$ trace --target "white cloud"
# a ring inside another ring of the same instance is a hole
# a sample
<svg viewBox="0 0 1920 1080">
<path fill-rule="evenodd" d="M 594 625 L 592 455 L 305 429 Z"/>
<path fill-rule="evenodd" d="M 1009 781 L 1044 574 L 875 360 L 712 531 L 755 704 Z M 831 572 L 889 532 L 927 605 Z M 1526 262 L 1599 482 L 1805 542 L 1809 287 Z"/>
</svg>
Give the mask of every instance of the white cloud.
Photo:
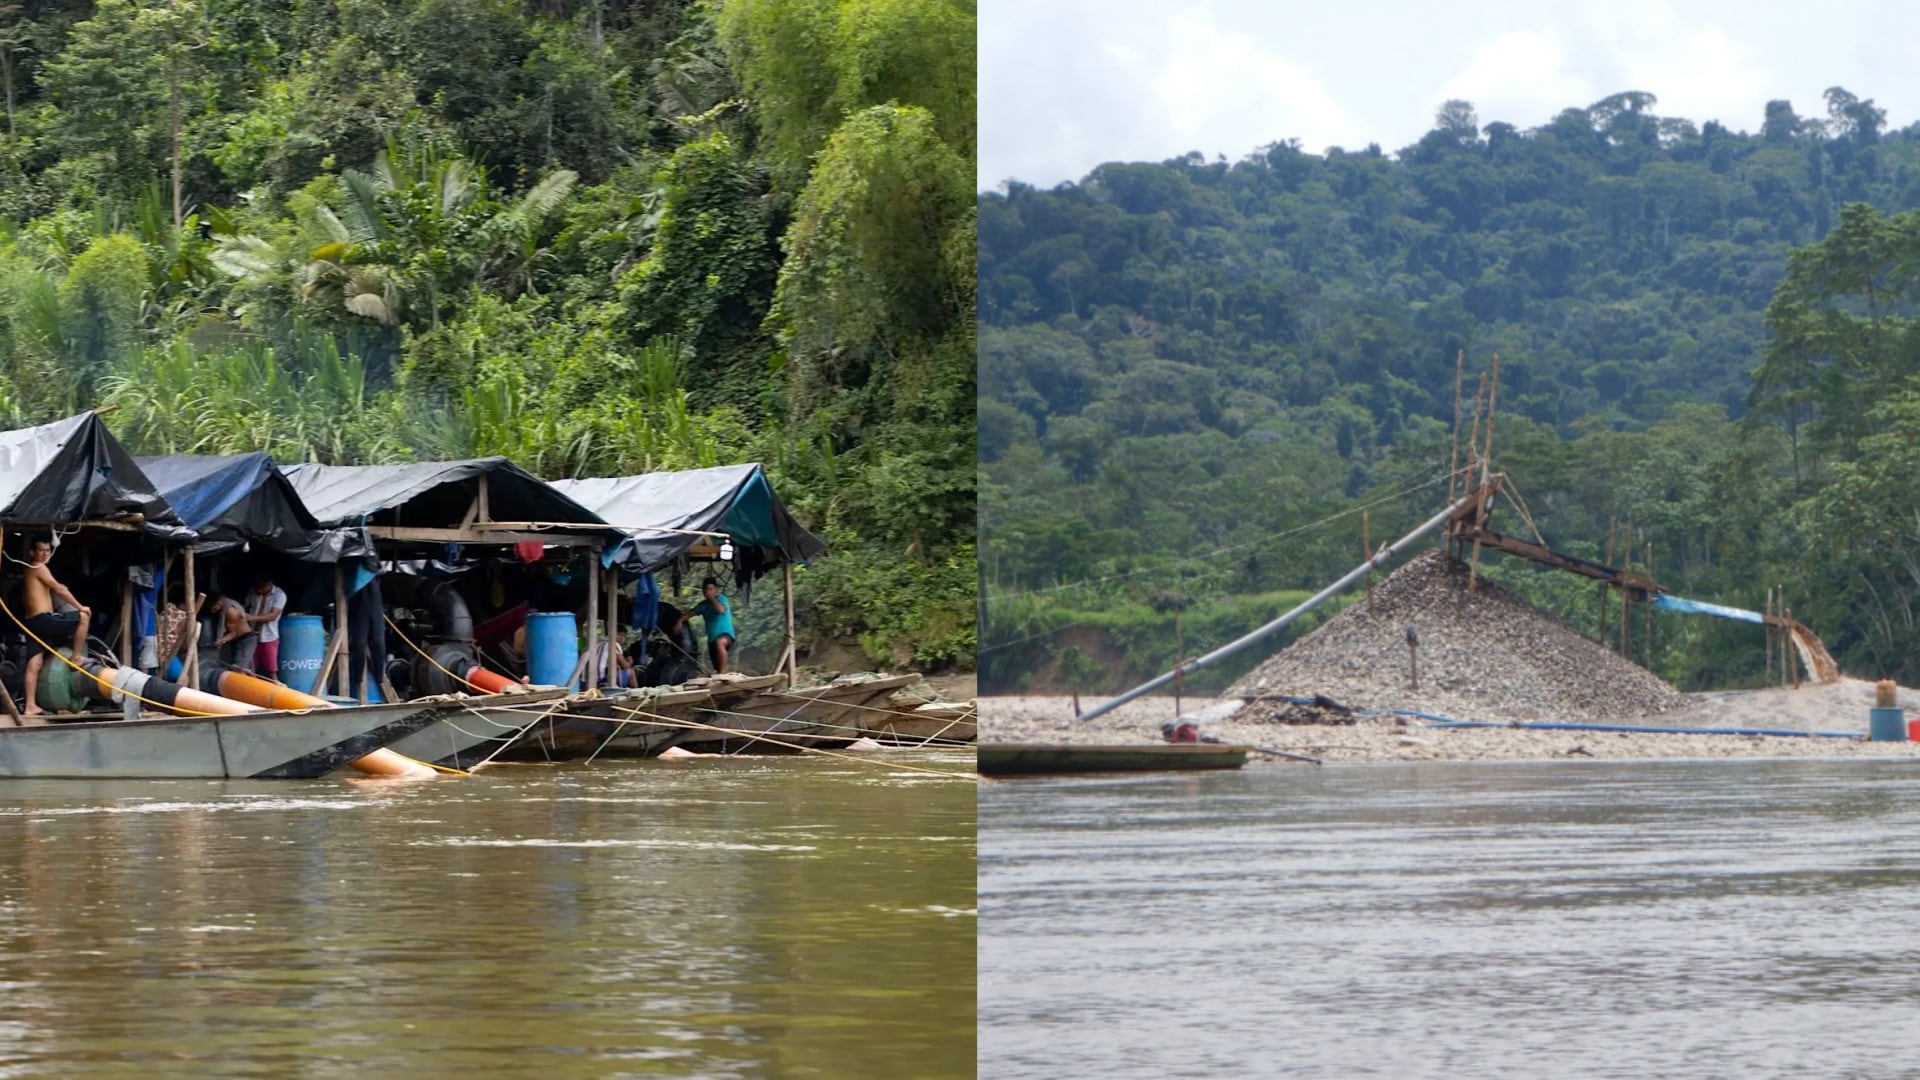
<svg viewBox="0 0 1920 1080">
<path fill-rule="evenodd" d="M 1770 73 L 1753 62 L 1749 48 L 1716 25 L 1707 25 L 1658 43 L 1649 42 L 1628 54 L 1627 74 L 1633 89 L 1644 89 L 1658 95 L 1661 115 L 1682 116 L 1702 122 L 1713 118 L 1735 128 L 1757 127 L 1765 99 L 1786 94 L 1786 87 L 1778 85 Z"/>
<path fill-rule="evenodd" d="M 1361 131 L 1323 83 L 1312 72 L 1242 32 L 1221 28 L 1209 7 L 1180 13 L 1167 18 L 1167 57 L 1152 85 L 1164 113 L 1163 137 L 1175 140 L 1165 156 L 1191 149 L 1237 158 L 1261 144 L 1298 137 L 1306 147 L 1316 151 L 1332 145 L 1351 145 Z"/>
<path fill-rule="evenodd" d="M 1564 108 L 1585 104 L 1600 97 L 1592 83 L 1571 69 L 1557 30 L 1521 28 L 1503 33 L 1478 50 L 1459 73 L 1444 84 L 1434 105 L 1451 98 L 1472 101 L 1482 124 L 1501 121 L 1524 127 L 1543 125 Z"/>
</svg>

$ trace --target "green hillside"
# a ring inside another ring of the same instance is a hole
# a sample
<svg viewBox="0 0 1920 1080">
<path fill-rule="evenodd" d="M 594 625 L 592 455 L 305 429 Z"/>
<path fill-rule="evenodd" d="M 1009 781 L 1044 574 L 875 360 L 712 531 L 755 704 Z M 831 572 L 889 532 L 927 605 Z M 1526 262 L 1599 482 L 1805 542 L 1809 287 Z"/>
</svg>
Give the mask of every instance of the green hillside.
<svg viewBox="0 0 1920 1080">
<path fill-rule="evenodd" d="M 355 463 L 504 454 L 546 477 L 610 474 L 764 460 L 783 494 L 835 551 L 800 577 L 807 629 L 860 640 L 873 659 L 968 665 L 974 650 L 974 6 L 971 0 L 408 0 L 56 0 L 0 9 L 0 73 L 7 109 L 0 141 L 0 424 L 13 427 L 95 407 L 137 452 L 267 450 L 281 459 Z"/>
<path fill-rule="evenodd" d="M 1001 688 L 1057 666 L 1046 627 L 1052 607 L 1120 606 L 1171 587 L 1203 600 L 1323 584 L 1359 561 L 1363 504 L 1376 545 L 1443 505 L 1445 472 L 1458 356 L 1467 356 L 1467 397 L 1496 352 L 1502 362 L 1496 452 L 1554 546 L 1598 558 L 1612 522 L 1632 523 L 1636 564 L 1651 543 L 1655 576 L 1685 594 L 1758 608 L 1774 585 L 1854 673 L 1920 677 L 1919 456 L 1906 440 L 1920 414 L 1912 315 L 1920 273 L 1920 172 L 1920 125 L 1889 131 L 1884 111 L 1836 87 L 1816 118 L 1770 102 L 1755 133 L 1657 115 L 1651 94 L 1621 93 L 1530 130 L 1478 119 L 1469 103 L 1447 102 L 1427 136 L 1391 155 L 1376 146 L 1314 154 L 1281 142 L 1238 160 L 1110 164 L 1048 192 L 1016 184 L 979 198 L 983 675 Z M 1734 626 L 1656 620 L 1651 662 L 1685 686 L 1726 685 L 1760 676 L 1761 639 Z M 1503 565 L 1494 575 L 1576 621 L 1595 624 L 1599 601 L 1589 586 Z"/>
</svg>

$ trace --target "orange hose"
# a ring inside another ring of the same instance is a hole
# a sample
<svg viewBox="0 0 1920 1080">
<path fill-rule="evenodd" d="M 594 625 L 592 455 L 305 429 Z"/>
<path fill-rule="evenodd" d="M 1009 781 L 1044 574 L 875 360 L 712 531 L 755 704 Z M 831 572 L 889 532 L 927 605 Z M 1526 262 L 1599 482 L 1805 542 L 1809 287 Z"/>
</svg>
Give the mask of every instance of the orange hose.
<svg viewBox="0 0 1920 1080">
<path fill-rule="evenodd" d="M 235 670 L 226 670 L 219 673 L 217 689 L 221 696 L 272 710 L 293 710 L 332 707 L 331 703 L 321 698 Z"/>
<path fill-rule="evenodd" d="M 176 706 L 190 715 L 237 715 L 260 711 L 259 706 L 182 686 L 178 688 L 175 700 Z"/>
<path fill-rule="evenodd" d="M 463 676 L 467 682 L 490 693 L 506 693 L 518 685 L 506 676 L 490 671 L 479 665 L 476 665 Z"/>
</svg>

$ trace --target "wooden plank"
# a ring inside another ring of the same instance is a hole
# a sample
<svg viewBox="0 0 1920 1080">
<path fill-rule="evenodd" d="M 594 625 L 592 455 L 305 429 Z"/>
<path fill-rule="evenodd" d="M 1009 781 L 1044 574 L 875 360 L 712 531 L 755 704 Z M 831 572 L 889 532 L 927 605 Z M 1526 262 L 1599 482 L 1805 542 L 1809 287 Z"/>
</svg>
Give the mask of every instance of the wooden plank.
<svg viewBox="0 0 1920 1080">
<path fill-rule="evenodd" d="M 199 689 L 198 650 L 200 605 L 204 602 L 203 595 L 196 591 L 196 568 L 193 548 L 189 544 L 184 553 L 184 585 L 183 602 L 188 604 L 189 617 L 186 629 L 187 647 L 184 663 L 184 683 L 188 688 Z"/>
</svg>

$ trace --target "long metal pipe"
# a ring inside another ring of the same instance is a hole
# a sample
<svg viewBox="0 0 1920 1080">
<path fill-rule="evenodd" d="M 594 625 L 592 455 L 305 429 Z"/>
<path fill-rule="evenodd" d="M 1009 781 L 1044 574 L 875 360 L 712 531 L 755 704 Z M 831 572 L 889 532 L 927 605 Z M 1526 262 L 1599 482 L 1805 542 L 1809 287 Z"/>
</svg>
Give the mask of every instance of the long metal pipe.
<svg viewBox="0 0 1920 1080">
<path fill-rule="evenodd" d="M 1106 703 L 1084 713 L 1079 719 L 1090 720 L 1170 683 L 1176 676 L 1191 673 L 1239 651 L 1289 624 L 1297 618 L 1347 587 L 1473 502 L 1475 497 L 1467 497 L 1454 503 L 1320 592 L 1284 614 L 1246 635 L 1133 689 Z"/>
</svg>

